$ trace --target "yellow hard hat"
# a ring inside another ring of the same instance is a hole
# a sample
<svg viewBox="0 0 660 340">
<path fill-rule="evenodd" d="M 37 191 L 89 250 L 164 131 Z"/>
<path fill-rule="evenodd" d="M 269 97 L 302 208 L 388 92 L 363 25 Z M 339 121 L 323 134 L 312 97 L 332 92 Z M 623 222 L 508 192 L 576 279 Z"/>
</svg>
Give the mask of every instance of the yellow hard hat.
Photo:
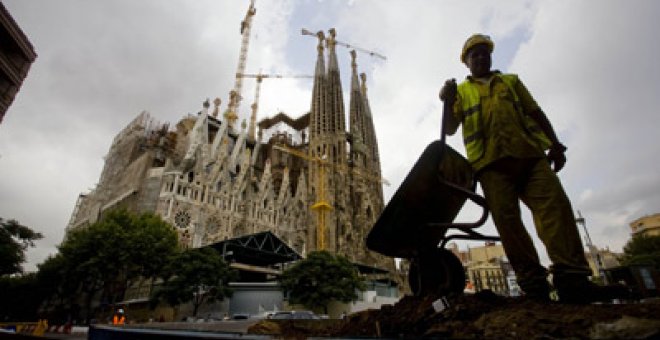
<svg viewBox="0 0 660 340">
<path fill-rule="evenodd" d="M 463 47 L 461 54 L 461 61 L 465 64 L 465 58 L 468 50 L 476 45 L 480 44 L 484 44 L 488 45 L 490 53 L 492 53 L 494 49 L 494 44 L 488 35 L 480 34 L 474 34 L 467 39 Z"/>
</svg>

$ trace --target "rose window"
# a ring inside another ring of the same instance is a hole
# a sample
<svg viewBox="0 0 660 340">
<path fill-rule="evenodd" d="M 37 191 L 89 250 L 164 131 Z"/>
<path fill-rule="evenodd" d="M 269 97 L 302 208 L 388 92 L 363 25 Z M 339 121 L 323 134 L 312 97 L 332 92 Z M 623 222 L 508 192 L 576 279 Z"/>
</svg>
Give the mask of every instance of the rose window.
<svg viewBox="0 0 660 340">
<path fill-rule="evenodd" d="M 180 211 L 176 213 L 174 221 L 177 227 L 181 228 L 185 228 L 190 224 L 191 218 L 189 214 L 184 211 Z"/>
</svg>

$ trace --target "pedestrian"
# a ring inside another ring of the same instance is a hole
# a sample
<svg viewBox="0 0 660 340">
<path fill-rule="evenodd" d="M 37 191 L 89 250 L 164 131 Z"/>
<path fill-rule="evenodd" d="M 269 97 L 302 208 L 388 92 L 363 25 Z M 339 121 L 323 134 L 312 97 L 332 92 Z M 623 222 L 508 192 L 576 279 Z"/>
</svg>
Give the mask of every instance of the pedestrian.
<svg viewBox="0 0 660 340">
<path fill-rule="evenodd" d="M 494 222 L 509 260 L 516 273 L 518 284 L 528 297 L 543 302 L 551 301 L 549 295 L 551 288 L 547 278 L 548 270 L 540 264 L 539 256 L 521 218 L 519 201 L 523 202 L 531 211 L 538 236 L 544 244 L 552 264 L 549 269 L 561 303 L 588 303 L 599 300 L 608 300 L 626 292 L 619 287 L 595 285 L 588 278 L 591 272 L 585 256 L 572 207 L 556 173 L 562 169 L 566 162 L 566 148 L 559 140 L 550 122 L 523 83 L 516 74 L 505 74 L 491 68 L 491 55 L 495 46 L 489 36 L 475 33 L 465 42 L 460 58 L 470 71 L 470 75 L 458 86 L 453 79 L 446 81 L 440 92 L 440 99 L 446 103 L 443 124 L 446 134 L 453 135 L 461 124 L 463 139 L 468 159 L 480 183 Z"/>
</svg>

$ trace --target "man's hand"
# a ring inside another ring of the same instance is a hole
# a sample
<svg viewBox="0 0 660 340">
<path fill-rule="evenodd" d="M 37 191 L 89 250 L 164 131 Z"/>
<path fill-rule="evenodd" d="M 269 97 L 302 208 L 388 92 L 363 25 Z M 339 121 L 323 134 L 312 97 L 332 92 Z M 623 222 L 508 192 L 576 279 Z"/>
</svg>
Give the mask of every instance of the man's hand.
<svg viewBox="0 0 660 340">
<path fill-rule="evenodd" d="M 442 102 L 449 100 L 450 103 L 453 103 L 455 101 L 457 92 L 457 87 L 456 80 L 452 78 L 452 79 L 447 80 L 441 89 L 439 95 L 440 98 Z"/>
<path fill-rule="evenodd" d="M 566 162 L 565 150 L 566 152 L 567 148 L 560 143 L 555 143 L 550 149 L 547 155 L 547 157 L 555 172 L 559 172 L 564 166 Z"/>
</svg>

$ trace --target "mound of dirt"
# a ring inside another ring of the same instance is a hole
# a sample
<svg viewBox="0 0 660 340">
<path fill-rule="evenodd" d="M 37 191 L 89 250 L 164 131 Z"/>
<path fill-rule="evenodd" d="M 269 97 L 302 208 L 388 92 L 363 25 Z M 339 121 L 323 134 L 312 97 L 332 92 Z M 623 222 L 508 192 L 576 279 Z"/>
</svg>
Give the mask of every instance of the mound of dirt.
<svg viewBox="0 0 660 340">
<path fill-rule="evenodd" d="M 660 304 L 601 304 L 581 305 L 541 304 L 524 298 L 504 298 L 487 291 L 471 295 L 464 295 L 448 298 L 449 306 L 440 312 L 436 312 L 432 304 L 439 298 L 432 296 L 420 297 L 406 296 L 393 306 L 384 306 L 379 310 L 370 310 L 351 314 L 346 320 L 266 320 L 254 325 L 247 331 L 251 334 L 267 334 L 285 338 L 305 338 L 310 336 L 412 338 L 422 337 L 441 338 L 514 338 L 522 339 L 537 338 L 590 338 L 609 339 L 632 338 L 660 338 Z"/>
</svg>

